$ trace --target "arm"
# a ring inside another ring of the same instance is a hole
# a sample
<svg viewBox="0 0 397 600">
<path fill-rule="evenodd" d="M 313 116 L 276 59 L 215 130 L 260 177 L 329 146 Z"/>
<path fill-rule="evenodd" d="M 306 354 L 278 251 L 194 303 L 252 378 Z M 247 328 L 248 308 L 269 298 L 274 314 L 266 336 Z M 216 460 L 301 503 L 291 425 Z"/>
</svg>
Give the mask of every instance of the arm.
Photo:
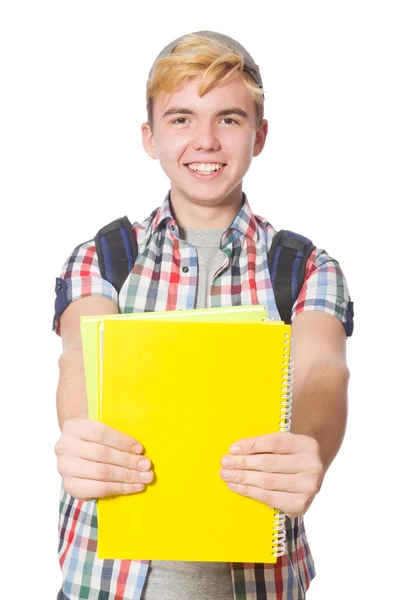
<svg viewBox="0 0 397 600">
<path fill-rule="evenodd" d="M 352 318 L 350 298 L 346 280 L 338 262 L 330 257 L 326 251 L 319 248 L 314 250 L 306 265 L 305 280 L 291 313 L 291 336 L 293 340 L 294 362 L 294 373 L 292 391 L 292 416 L 290 433 L 274 433 L 235 441 L 240 450 L 230 449 L 230 454 L 225 456 L 221 463 L 227 468 L 221 471 L 221 477 L 230 482 L 229 487 L 236 492 L 259 500 L 271 506 L 278 507 L 290 518 L 305 514 L 320 489 L 325 474 L 341 446 L 345 432 L 347 415 L 347 392 L 349 373 L 346 363 L 346 335 L 351 335 Z"/>
<path fill-rule="evenodd" d="M 81 339 L 80 322 L 80 316 L 111 314 L 118 314 L 118 308 L 115 302 L 100 296 L 89 296 L 71 302 L 60 318 L 61 332 L 63 350 L 58 361 L 59 371 L 59 379 L 56 396 L 58 420 L 60 429 L 66 420 L 75 417 L 88 417 L 83 355 Z"/>
<path fill-rule="evenodd" d="M 59 381 L 56 395 L 58 418 L 61 435 L 55 447 L 59 472 L 63 480 L 65 490 L 74 497 L 85 500 L 116 494 L 128 494 L 142 490 L 153 478 L 150 460 L 146 459 L 146 465 L 139 465 L 143 448 L 136 439 L 99 422 L 88 419 L 85 379 L 80 327 L 80 317 L 84 315 L 105 314 L 118 314 L 118 307 L 114 301 L 100 296 L 89 296 L 72 301 L 62 314 L 60 321 L 62 335 L 63 351 L 59 359 Z"/>
<path fill-rule="evenodd" d="M 230 454 L 222 458 L 221 476 L 232 490 L 278 508 L 290 517 L 304 515 L 321 487 L 325 474 L 341 445 L 346 427 L 348 370 L 345 358 L 346 335 L 342 323 L 334 316 L 318 311 L 306 311 L 297 315 L 291 324 L 295 361 L 292 401 L 291 429 L 289 433 L 274 433 L 236 441 L 237 451 L 230 447 Z"/>
<path fill-rule="evenodd" d="M 294 354 L 294 370 L 291 433 L 302 434 L 313 438 L 319 443 L 319 451 L 325 472 L 330 466 L 342 443 L 345 433 L 347 417 L 347 401 L 348 383 L 350 374 L 346 362 L 346 333 L 340 320 L 324 312 L 316 311 L 305 311 L 296 316 L 291 325 Z"/>
</svg>

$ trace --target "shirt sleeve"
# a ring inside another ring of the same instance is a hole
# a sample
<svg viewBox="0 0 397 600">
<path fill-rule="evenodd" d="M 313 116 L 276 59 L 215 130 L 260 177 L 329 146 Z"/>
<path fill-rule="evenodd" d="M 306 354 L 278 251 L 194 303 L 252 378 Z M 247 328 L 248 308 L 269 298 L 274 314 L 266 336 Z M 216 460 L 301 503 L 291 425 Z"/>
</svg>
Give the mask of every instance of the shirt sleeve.
<svg viewBox="0 0 397 600">
<path fill-rule="evenodd" d="M 307 262 L 305 273 L 305 279 L 297 299 L 292 308 L 291 323 L 296 315 L 307 310 L 320 310 L 332 315 L 340 319 L 345 329 L 347 336 L 351 336 L 354 328 L 353 319 L 354 315 L 353 304 L 351 300 L 346 279 L 338 261 L 330 257 L 324 249 L 316 248 L 310 256 Z"/>
<path fill-rule="evenodd" d="M 106 280 L 102 276 L 100 272 L 98 259 L 94 240 L 90 240 L 77 246 L 69 256 L 65 262 L 61 271 L 60 276 L 56 278 L 55 285 L 55 293 L 56 295 L 52 329 L 57 335 L 61 336 L 60 325 L 60 317 L 69 304 L 74 301 L 83 297 L 90 296 L 102 296 L 114 300 L 118 305 L 118 294 L 116 289 Z"/>
</svg>

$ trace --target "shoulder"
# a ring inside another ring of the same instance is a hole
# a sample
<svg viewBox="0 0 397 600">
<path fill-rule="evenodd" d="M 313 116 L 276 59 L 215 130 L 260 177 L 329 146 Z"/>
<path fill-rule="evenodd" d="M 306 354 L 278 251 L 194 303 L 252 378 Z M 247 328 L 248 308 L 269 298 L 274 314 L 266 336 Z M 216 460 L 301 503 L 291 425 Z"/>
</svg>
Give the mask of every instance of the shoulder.
<svg viewBox="0 0 397 600">
<path fill-rule="evenodd" d="M 324 248 L 317 246 L 310 232 L 293 232 L 294 233 L 312 242 L 313 246 L 311 251 L 307 257 L 302 285 L 297 298 L 292 308 L 291 317 L 292 323 L 298 314 L 308 311 L 315 311 L 327 313 L 342 322 L 347 336 L 352 336 L 354 311 L 346 278 L 339 261 L 328 253 Z M 276 230 L 266 218 L 255 215 L 257 225 L 265 237 L 267 252 L 269 253 L 276 236 L 280 230 Z M 323 318 L 316 315 L 308 319 Z"/>
<path fill-rule="evenodd" d="M 292 309 L 292 320 L 299 314 L 306 311 L 321 311 L 335 317 L 342 322 L 347 336 L 351 336 L 353 331 L 353 321 L 354 313 L 348 285 L 346 277 L 338 260 L 334 258 L 323 248 L 316 247 L 309 257 L 306 264 L 304 281 L 298 297 Z"/>
<path fill-rule="evenodd" d="M 66 259 L 61 270 L 60 278 L 69 279 L 76 275 L 76 270 L 78 270 L 78 275 L 89 274 L 92 270 L 99 269 L 98 265 L 95 242 L 93 238 L 77 245 L 69 254 Z"/>
</svg>

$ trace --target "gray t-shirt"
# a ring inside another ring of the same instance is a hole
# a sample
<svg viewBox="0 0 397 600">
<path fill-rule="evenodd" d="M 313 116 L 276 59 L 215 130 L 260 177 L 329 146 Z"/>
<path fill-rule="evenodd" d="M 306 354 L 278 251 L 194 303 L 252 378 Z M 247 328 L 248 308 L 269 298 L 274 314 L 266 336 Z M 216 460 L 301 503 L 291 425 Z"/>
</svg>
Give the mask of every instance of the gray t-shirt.
<svg viewBox="0 0 397 600">
<path fill-rule="evenodd" d="M 205 562 L 165 561 L 152 560 L 140 600 L 233 600 L 233 592 L 230 568 L 230 563 Z M 198 283 L 195 308 L 204 308 L 208 306 L 208 295 L 211 288 L 213 276 L 222 265 L 225 260 L 225 255 L 219 248 L 220 240 L 225 229 L 203 229 L 183 228 L 179 225 L 180 237 L 196 248 L 198 255 Z"/>
</svg>

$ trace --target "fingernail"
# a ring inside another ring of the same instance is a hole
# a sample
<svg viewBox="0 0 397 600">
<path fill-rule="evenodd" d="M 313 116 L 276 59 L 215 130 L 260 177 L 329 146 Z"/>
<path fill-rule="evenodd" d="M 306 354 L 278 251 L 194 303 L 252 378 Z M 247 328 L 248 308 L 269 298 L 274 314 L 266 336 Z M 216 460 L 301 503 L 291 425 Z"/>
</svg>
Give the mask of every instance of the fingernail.
<svg viewBox="0 0 397 600">
<path fill-rule="evenodd" d="M 230 448 L 230 452 L 233 453 L 241 453 L 241 449 L 240 447 L 236 445 L 232 445 Z"/>
<path fill-rule="evenodd" d="M 232 466 L 232 460 L 229 458 L 223 458 L 222 460 L 222 464 L 224 467 L 228 467 Z"/>
<path fill-rule="evenodd" d="M 134 453 L 140 454 L 143 450 L 143 446 L 141 444 L 137 444 L 132 446 L 131 451 Z"/>
<path fill-rule="evenodd" d="M 149 460 L 145 458 L 145 459 L 139 461 L 138 464 L 138 468 L 141 470 L 145 470 L 149 469 L 150 465 L 151 464 Z"/>
<path fill-rule="evenodd" d="M 140 473 L 139 476 L 140 480 L 143 481 L 147 482 L 151 481 L 152 477 L 152 472 L 142 472 L 144 473 Z"/>
</svg>

